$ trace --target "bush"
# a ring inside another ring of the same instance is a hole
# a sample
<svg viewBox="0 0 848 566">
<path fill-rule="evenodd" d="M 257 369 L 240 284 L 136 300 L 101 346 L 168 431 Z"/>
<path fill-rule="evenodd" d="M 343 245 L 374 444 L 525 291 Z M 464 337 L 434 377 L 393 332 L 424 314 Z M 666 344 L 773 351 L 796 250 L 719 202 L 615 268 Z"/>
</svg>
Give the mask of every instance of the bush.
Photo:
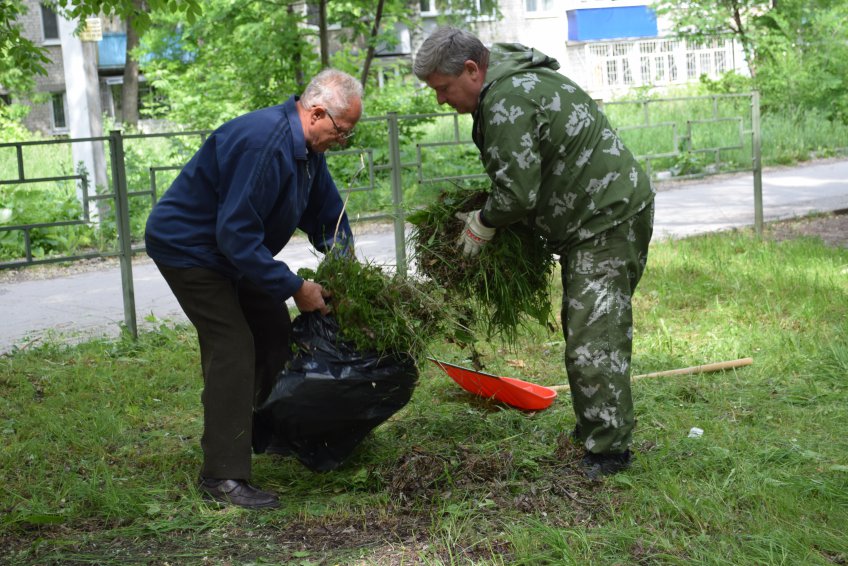
<svg viewBox="0 0 848 566">
<path fill-rule="evenodd" d="M 797 5 L 790 3 L 778 11 L 772 11 L 762 19 L 765 31 L 757 47 L 757 71 L 755 85 L 763 93 L 763 106 L 765 110 L 779 112 L 797 108 L 822 113 L 828 121 L 838 121 L 848 124 L 848 36 L 844 23 L 848 15 L 848 7 L 843 2 L 828 6 Z"/>
<path fill-rule="evenodd" d="M 0 143 L 24 141 L 38 138 L 37 134 L 30 133 L 23 125 L 23 120 L 29 112 L 29 108 L 19 104 L 15 104 L 7 105 L 0 103 Z"/>
</svg>

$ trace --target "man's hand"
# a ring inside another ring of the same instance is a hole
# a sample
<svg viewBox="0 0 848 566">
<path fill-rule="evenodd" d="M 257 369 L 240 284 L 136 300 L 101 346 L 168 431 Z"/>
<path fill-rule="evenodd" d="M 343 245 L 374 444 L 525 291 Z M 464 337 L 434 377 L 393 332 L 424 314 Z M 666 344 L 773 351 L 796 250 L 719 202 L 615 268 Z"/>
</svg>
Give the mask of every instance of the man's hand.
<svg viewBox="0 0 848 566">
<path fill-rule="evenodd" d="M 329 313 L 329 309 L 326 304 L 325 299 L 330 297 L 330 293 L 323 288 L 320 284 L 306 280 L 305 279 L 300 289 L 292 296 L 296 305 L 300 312 L 308 312 L 319 311 L 325 315 Z"/>
<path fill-rule="evenodd" d="M 468 213 L 457 213 L 454 217 L 465 221 L 465 226 L 456 244 L 461 250 L 463 255 L 467 257 L 473 257 L 479 254 L 483 246 L 491 240 L 495 234 L 496 229 L 491 227 L 484 226 L 480 218 L 481 214 L 481 210 L 475 210 Z"/>
</svg>

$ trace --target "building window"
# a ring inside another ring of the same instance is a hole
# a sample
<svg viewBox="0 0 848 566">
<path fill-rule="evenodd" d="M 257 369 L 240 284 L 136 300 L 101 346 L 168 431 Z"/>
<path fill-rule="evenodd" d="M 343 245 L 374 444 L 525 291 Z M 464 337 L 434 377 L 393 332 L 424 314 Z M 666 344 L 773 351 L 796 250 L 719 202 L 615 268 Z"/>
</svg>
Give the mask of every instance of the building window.
<svg viewBox="0 0 848 566">
<path fill-rule="evenodd" d="M 678 80 L 678 74 L 677 67 L 674 55 L 670 54 L 668 56 L 669 80 L 670 82 L 674 82 Z"/>
<path fill-rule="evenodd" d="M 51 7 L 41 4 L 41 15 L 43 35 L 45 41 L 52 41 L 59 40 L 59 30 L 58 17 Z"/>
<path fill-rule="evenodd" d="M 164 111 L 168 106 L 168 101 L 166 97 L 158 92 L 146 81 L 144 77 L 140 77 L 138 88 L 138 104 L 137 108 L 140 119 L 152 119 L 156 117 L 154 114 L 158 114 Z M 110 90 L 109 95 L 110 100 L 106 111 L 111 116 L 119 123 L 123 122 L 124 113 L 123 94 L 123 77 L 112 77 L 105 80 Z"/>
<path fill-rule="evenodd" d="M 614 85 L 618 83 L 618 66 L 616 60 L 611 59 L 606 61 L 606 76 L 608 85 Z"/>
<path fill-rule="evenodd" d="M 667 54 L 668 74 L 669 82 L 674 82 L 678 80 L 678 76 L 677 63 L 675 59 L 675 52 L 680 51 L 680 42 L 675 40 L 666 40 L 661 43 L 661 50 Z"/>
<path fill-rule="evenodd" d="M 529 13 L 542 12 L 547 12 L 553 10 L 553 0 L 525 0 L 525 11 Z"/>
<path fill-rule="evenodd" d="M 723 73 L 727 70 L 726 55 L 724 51 L 717 51 L 714 53 L 715 59 L 715 70 L 717 74 Z"/>
<path fill-rule="evenodd" d="M 698 77 L 696 61 L 696 57 L 695 53 L 690 52 L 686 53 L 687 73 L 687 78 L 691 80 L 692 79 L 697 79 Z"/>
<path fill-rule="evenodd" d="M 627 85 L 633 84 L 633 78 L 630 66 L 630 63 L 628 59 L 623 59 L 621 60 L 623 75 L 623 83 Z"/>
<path fill-rule="evenodd" d="M 479 13 L 485 15 L 494 15 L 497 11 L 497 0 L 475 0 L 476 7 Z"/>
<path fill-rule="evenodd" d="M 650 77 L 651 73 L 651 62 L 650 58 L 646 56 L 642 56 L 640 59 L 640 65 L 641 75 L 644 81 L 646 77 Z"/>
<path fill-rule="evenodd" d="M 697 80 L 702 74 L 714 78 L 733 67 L 732 41 L 722 39 L 700 42 L 661 38 L 628 42 L 589 43 L 572 52 L 583 54 L 584 62 L 580 65 L 589 89 L 613 89 L 630 85 L 665 85 Z"/>
<path fill-rule="evenodd" d="M 432 16 L 444 14 L 462 13 L 462 10 L 454 10 L 450 0 L 419 0 L 419 4 L 422 15 L 428 16 Z M 497 9 L 497 0 L 473 0 L 474 8 L 477 14 L 484 15 L 492 15 L 496 13 Z"/>
<path fill-rule="evenodd" d="M 700 72 L 699 76 L 704 75 L 712 76 L 712 70 L 711 66 L 712 58 L 710 52 L 703 53 L 703 52 L 699 54 L 700 64 Z"/>
<path fill-rule="evenodd" d="M 52 93 L 52 108 L 53 130 L 65 130 L 68 128 L 66 116 L 66 111 L 65 92 Z"/>
<path fill-rule="evenodd" d="M 666 82 L 666 78 L 665 59 L 661 57 L 655 58 L 656 70 L 654 78 L 656 82 L 662 83 Z"/>
<path fill-rule="evenodd" d="M 316 3 L 308 2 L 305 6 L 306 23 L 311 26 L 318 27 L 320 22 L 320 6 Z"/>
</svg>

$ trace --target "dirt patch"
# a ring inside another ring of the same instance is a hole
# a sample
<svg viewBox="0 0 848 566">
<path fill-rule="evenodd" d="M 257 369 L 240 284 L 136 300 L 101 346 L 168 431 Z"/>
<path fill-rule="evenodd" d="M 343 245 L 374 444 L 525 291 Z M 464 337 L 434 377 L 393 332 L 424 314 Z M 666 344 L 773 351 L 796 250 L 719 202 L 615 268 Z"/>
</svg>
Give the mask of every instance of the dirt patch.
<svg viewBox="0 0 848 566">
<path fill-rule="evenodd" d="M 784 241 L 803 237 L 818 238 L 827 246 L 848 248 L 848 209 L 843 209 L 829 214 L 812 216 L 796 219 L 769 223 L 765 227 L 764 234 L 767 239 L 778 241 Z"/>
<path fill-rule="evenodd" d="M 368 548 L 373 560 L 374 551 L 381 555 L 380 564 L 409 563 L 416 550 L 427 547 L 426 533 L 431 519 L 420 513 L 399 512 L 395 510 L 370 510 L 361 515 L 351 519 L 322 520 L 318 519 L 306 522 L 293 522 L 279 530 L 275 530 L 274 539 L 282 548 L 289 548 L 295 553 L 299 551 L 314 556 L 335 556 L 340 548 L 349 551 Z"/>
<path fill-rule="evenodd" d="M 378 564 L 382 566 L 432 563 L 480 563 L 497 556 L 510 564 L 517 552 L 502 531 L 503 523 L 523 517 L 544 517 L 546 522 L 557 528 L 593 525 L 609 519 L 609 487 L 585 479 L 577 469 L 583 450 L 574 444 L 567 433 L 560 436 L 551 455 L 537 459 L 532 473 L 525 469 L 520 458 L 510 452 L 491 454 L 476 449 L 473 444 L 461 445 L 445 453 L 434 453 L 417 447 L 373 471 L 381 478 L 377 490 L 386 490 L 391 496 L 387 504 L 320 517 L 268 517 L 257 522 L 252 515 L 234 515 L 224 523 L 206 530 L 171 531 L 167 536 L 127 536 L 121 527 L 138 527 L 132 524 L 118 525 L 99 519 L 72 524 L 19 525 L 6 536 L 0 536 L 0 563 L 74 564 L 79 563 L 121 564 L 144 562 L 154 564 L 210 563 L 217 564 L 262 562 L 272 557 L 275 563 L 342 564 Z M 472 512 L 475 524 L 468 535 L 462 535 L 452 548 L 443 547 L 444 541 L 430 537 L 435 518 L 454 514 L 461 524 Z M 445 504 L 456 501 L 472 502 L 473 507 Z"/>
</svg>

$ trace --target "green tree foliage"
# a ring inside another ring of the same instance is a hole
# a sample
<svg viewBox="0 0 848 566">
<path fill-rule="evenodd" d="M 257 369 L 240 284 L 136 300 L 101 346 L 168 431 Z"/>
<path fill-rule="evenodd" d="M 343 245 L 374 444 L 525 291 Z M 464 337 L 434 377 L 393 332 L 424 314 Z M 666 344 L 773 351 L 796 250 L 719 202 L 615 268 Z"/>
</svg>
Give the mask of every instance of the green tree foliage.
<svg viewBox="0 0 848 566">
<path fill-rule="evenodd" d="M 746 54 L 751 75 L 755 75 L 755 46 L 757 29 L 755 23 L 757 17 L 770 9 L 771 0 L 661 0 L 655 5 L 658 14 L 669 18 L 673 27 L 679 35 L 696 40 L 705 40 L 711 37 L 733 35 L 741 44 Z"/>
<path fill-rule="evenodd" d="M 656 5 L 658 13 L 669 17 L 678 35 L 697 40 L 731 33 L 743 45 L 753 80 L 751 85 L 762 92 L 764 110 L 818 110 L 831 119 L 848 120 L 848 27 L 844 24 L 848 16 L 848 3 L 831 0 L 713 0 L 661 0 Z M 746 86 L 745 81 L 724 80 L 710 85 L 722 90 L 734 86 Z"/>
<path fill-rule="evenodd" d="M 760 70 L 756 83 L 763 93 L 766 106 L 781 109 L 821 110 L 830 118 L 848 123 L 848 25 L 848 4 L 828 1 L 810 2 L 793 0 L 779 5 L 760 20 L 764 32 L 757 46 L 757 54 Z"/>
<path fill-rule="evenodd" d="M 36 45 L 22 35 L 18 19 L 26 13 L 26 8 L 20 0 L 2 0 L 0 4 L 0 86 L 13 94 L 28 93 L 34 86 L 34 76 L 39 75 L 46 75 L 45 65 L 50 62 L 45 49 Z"/>
<path fill-rule="evenodd" d="M 200 0 L 145 0 L 141 2 L 133 0 L 58 0 L 57 5 L 63 9 L 67 17 L 83 19 L 88 16 L 97 16 L 101 14 L 118 16 L 124 19 L 132 19 L 135 29 L 140 35 L 144 34 L 152 21 L 151 14 L 162 12 L 176 15 L 191 23 L 201 14 Z"/>
<path fill-rule="evenodd" d="M 348 61 L 353 63 L 352 68 L 346 70 L 360 78 L 366 88 L 370 86 L 367 79 L 376 51 L 381 49 L 391 53 L 397 47 L 398 39 L 395 30 L 397 25 L 402 24 L 411 29 L 421 24 L 416 19 L 417 12 L 413 8 L 413 0 L 380 0 L 376 2 L 363 2 L 359 0 L 340 0 L 327 3 L 328 21 L 340 27 L 339 40 L 342 49 L 333 57 L 333 66 L 339 61 Z"/>
<path fill-rule="evenodd" d="M 302 90 L 305 79 L 318 70 L 317 55 L 308 31 L 301 26 L 303 18 L 292 9 L 292 3 L 286 0 L 206 0 L 202 15 L 192 24 L 184 24 L 179 15 L 169 14 L 154 15 L 152 27 L 142 41 L 142 50 L 149 61 L 142 66 L 148 80 L 168 101 L 158 109 L 159 114 L 178 124 L 200 128 L 211 128 L 228 119 L 247 111 L 280 103 L 291 94 Z"/>
<path fill-rule="evenodd" d="M 57 10 L 70 19 L 102 14 L 119 16 L 132 27 L 133 37 L 142 37 L 141 46 L 128 54 L 132 61 L 142 61 L 142 71 L 160 95 L 157 115 L 184 126 L 207 128 L 249 110 L 278 103 L 290 94 L 300 92 L 309 78 L 319 70 L 318 55 L 322 43 L 317 21 L 307 20 L 302 11 L 302 0 L 53 0 Z M 367 73 L 376 51 L 391 51 L 397 42 L 397 26 L 403 24 L 417 37 L 421 36 L 420 0 L 322 0 L 327 14 L 326 22 L 335 32 L 332 48 L 338 48 L 329 64 L 366 78 L 366 86 L 373 86 L 375 73 Z M 14 85 L 32 86 L 34 73 L 43 73 L 47 59 L 44 51 L 21 37 L 17 19 L 24 9 L 20 0 L 8 0 L 0 3 L 0 85 L 8 89 Z M 436 6 L 446 14 L 445 22 L 471 22 L 480 13 L 497 14 L 496 5 L 492 0 L 440 0 Z M 319 0 L 310 0 L 307 5 L 320 7 Z"/>
<path fill-rule="evenodd" d="M 398 45 L 397 26 L 404 25 L 413 35 L 419 35 L 423 32 L 420 15 L 420 0 L 381 0 L 377 1 L 347 0 L 327 0 L 328 21 L 341 27 L 340 41 L 344 58 L 357 60 L 362 82 L 368 90 L 373 79 L 369 74 L 375 54 L 379 50 L 391 53 Z M 496 0 L 437 0 L 437 10 L 443 14 L 439 19 L 440 23 L 466 26 L 480 15 L 499 16 Z M 334 57 L 334 65 L 338 57 Z"/>
<path fill-rule="evenodd" d="M 311 1 L 306 15 L 301 11 L 302 3 L 294 0 L 202 0 L 202 11 L 193 24 L 186 24 L 179 15 L 160 12 L 153 14 L 150 31 L 144 35 L 138 58 L 144 61 L 142 70 L 149 81 L 167 101 L 159 110 L 160 115 L 186 127 L 209 128 L 244 112 L 279 103 L 292 93 L 299 93 L 311 77 L 320 70 L 321 33 L 318 0 Z M 391 52 L 397 45 L 397 26 L 404 25 L 415 33 L 420 30 L 419 0 L 384 0 L 381 4 L 370 0 L 327 0 L 326 5 L 327 23 L 332 30 L 330 66 L 346 71 L 360 79 L 374 52 L 380 50 Z M 453 17 L 472 18 L 480 13 L 474 0 L 452 0 Z M 366 85 L 371 95 L 376 84 L 375 73 L 372 69 Z M 377 97 L 368 96 L 366 112 L 373 116 L 372 103 Z M 421 99 L 412 96 L 413 100 L 408 106 L 417 106 Z M 400 75 L 409 75 L 409 69 L 400 69 Z M 483 1 L 483 8 L 490 10 L 490 4 Z"/>
</svg>

